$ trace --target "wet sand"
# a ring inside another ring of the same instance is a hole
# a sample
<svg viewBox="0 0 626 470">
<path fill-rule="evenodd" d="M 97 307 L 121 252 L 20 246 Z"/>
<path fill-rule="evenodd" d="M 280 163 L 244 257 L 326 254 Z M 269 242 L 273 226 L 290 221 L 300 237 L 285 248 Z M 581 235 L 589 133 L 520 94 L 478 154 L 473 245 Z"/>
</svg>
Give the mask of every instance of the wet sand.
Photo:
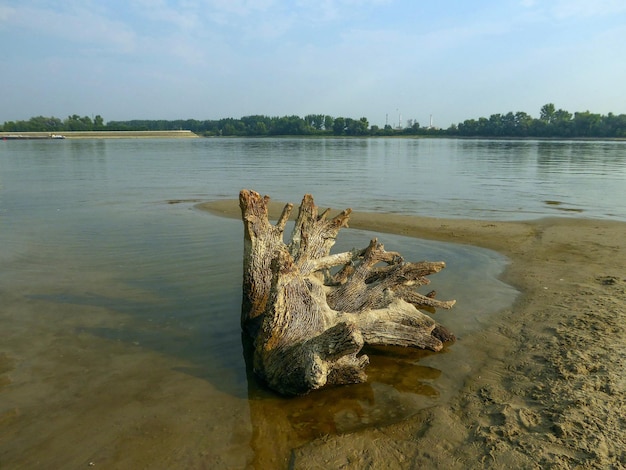
<svg viewBox="0 0 626 470">
<path fill-rule="evenodd" d="M 350 227 L 491 248 L 507 256 L 513 261 L 502 278 L 522 293 L 512 308 L 495 317 L 491 328 L 463 338 L 464 345 L 482 358 L 481 365 L 466 381 L 459 393 L 448 403 L 430 408 L 401 423 L 316 440 L 292 451 L 291 467 L 299 469 L 336 468 L 564 468 L 626 468 L 626 224 L 614 221 L 556 218 L 522 222 L 500 222 L 425 218 L 386 214 L 352 213 Z M 230 217 L 239 216 L 234 200 L 203 205 L 204 209 Z M 276 215 L 283 205 L 276 203 L 272 208 Z"/>
</svg>

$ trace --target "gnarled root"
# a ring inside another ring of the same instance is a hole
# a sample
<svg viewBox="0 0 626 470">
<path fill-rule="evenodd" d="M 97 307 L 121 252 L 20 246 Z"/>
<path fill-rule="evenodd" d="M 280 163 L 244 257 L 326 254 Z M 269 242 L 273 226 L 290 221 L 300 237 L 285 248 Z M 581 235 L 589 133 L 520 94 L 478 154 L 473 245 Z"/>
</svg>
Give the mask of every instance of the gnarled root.
<svg viewBox="0 0 626 470">
<path fill-rule="evenodd" d="M 327 219 L 328 209 L 320 215 L 311 195 L 304 195 L 289 244 L 283 242 L 283 233 L 293 206 L 288 203 L 275 226 L 269 223 L 267 206 L 269 198 L 245 189 L 239 194 L 244 226 L 244 273 L 241 326 L 254 340 L 254 367 L 256 374 L 275 390 L 284 394 L 300 394 L 326 386 L 361 382 L 366 380 L 365 367 L 368 363 L 368 356 L 358 354 L 364 344 L 411 346 L 439 351 L 445 342 L 454 339 L 453 335 L 427 315 L 418 310 L 418 306 L 449 309 L 455 302 L 434 300 L 434 295 L 422 295 L 412 289 L 428 283 L 426 276 L 438 272 L 446 266 L 443 262 L 406 263 L 399 253 L 385 251 L 384 246 L 374 238 L 366 249 L 330 255 L 330 251 L 341 228 L 346 227 L 351 210 L 347 209 L 331 219 Z M 334 275 L 330 270 L 338 265 L 339 269 Z"/>
</svg>

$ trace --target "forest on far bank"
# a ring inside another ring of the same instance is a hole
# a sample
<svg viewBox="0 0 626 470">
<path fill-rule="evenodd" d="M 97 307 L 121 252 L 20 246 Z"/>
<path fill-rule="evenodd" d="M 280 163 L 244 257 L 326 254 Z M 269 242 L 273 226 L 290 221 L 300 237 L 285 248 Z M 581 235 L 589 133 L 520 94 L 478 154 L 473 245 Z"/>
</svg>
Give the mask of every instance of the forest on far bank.
<svg viewBox="0 0 626 470">
<path fill-rule="evenodd" d="M 6 121 L 0 128 L 4 132 L 39 132 L 60 133 L 66 131 L 153 131 L 188 130 L 203 136 L 350 136 L 400 136 L 405 135 L 514 138 L 525 137 L 548 138 L 626 138 L 626 114 L 614 114 L 602 115 L 587 111 L 574 113 L 556 108 L 554 104 L 549 103 L 541 107 L 539 117 L 535 118 L 524 112 L 511 112 L 466 120 L 446 129 L 420 125 L 417 121 L 408 119 L 405 126 L 384 126 L 370 125 L 367 118 L 334 117 L 322 114 L 309 114 L 303 117 L 293 116 L 274 117 L 259 115 L 213 120 L 152 120 L 106 121 L 99 115 L 93 117 L 73 115 L 65 118 L 37 116 L 25 121 Z"/>
</svg>

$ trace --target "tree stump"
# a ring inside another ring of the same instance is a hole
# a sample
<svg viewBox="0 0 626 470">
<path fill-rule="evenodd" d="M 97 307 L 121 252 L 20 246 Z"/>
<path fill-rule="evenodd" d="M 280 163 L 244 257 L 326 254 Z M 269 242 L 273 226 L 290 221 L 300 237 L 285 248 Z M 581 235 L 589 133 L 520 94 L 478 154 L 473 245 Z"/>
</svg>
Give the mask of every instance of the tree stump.
<svg viewBox="0 0 626 470">
<path fill-rule="evenodd" d="M 366 248 L 337 254 L 329 254 L 339 230 L 347 225 L 351 210 L 347 209 L 329 220 L 328 209 L 320 215 L 311 195 L 304 195 L 289 244 L 282 241 L 285 227 L 293 208 L 293 204 L 287 204 L 275 225 L 270 224 L 268 212 L 269 197 L 250 190 L 241 190 L 239 199 L 244 227 L 243 290 L 241 326 L 254 342 L 253 367 L 256 374 L 272 389 L 284 395 L 299 395 L 329 385 L 358 383 L 366 380 L 365 368 L 369 361 L 367 355 L 359 354 L 364 344 L 407 346 L 439 351 L 445 342 L 455 339 L 450 332 L 417 308 L 421 307 L 450 309 L 456 301 L 437 301 L 433 294 L 421 295 L 413 288 L 430 283 L 426 277 L 446 267 L 444 262 L 406 262 L 399 253 L 386 251 L 376 238 Z"/>
</svg>

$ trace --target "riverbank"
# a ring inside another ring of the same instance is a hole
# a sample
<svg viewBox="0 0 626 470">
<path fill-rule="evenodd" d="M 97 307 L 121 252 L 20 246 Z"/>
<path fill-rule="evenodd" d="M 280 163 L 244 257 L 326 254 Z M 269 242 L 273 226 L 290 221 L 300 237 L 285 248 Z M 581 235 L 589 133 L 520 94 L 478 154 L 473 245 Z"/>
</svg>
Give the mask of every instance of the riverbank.
<svg viewBox="0 0 626 470">
<path fill-rule="evenodd" d="M 188 130 L 175 130 L 173 131 L 69 131 L 53 133 L 43 132 L 0 132 L 0 140 L 18 140 L 41 139 L 111 139 L 134 138 L 198 138 L 198 135 Z"/>
<path fill-rule="evenodd" d="M 448 403 L 430 408 L 401 423 L 316 440 L 292 451 L 292 468 L 448 468 L 626 468 L 626 379 L 623 373 L 626 363 L 626 223 L 600 220 L 553 218 L 522 222 L 501 222 L 426 218 L 388 214 L 356 213 L 350 217 L 350 226 L 355 228 L 479 246 L 499 251 L 513 261 L 502 278 L 522 293 L 512 308 L 501 313 L 487 330 L 462 338 L 464 347 L 473 352 L 472 364 L 478 364 L 460 392 Z M 200 209 L 229 217 L 240 217 L 237 202 L 230 200 L 198 205 Z M 271 208 L 274 218 L 280 213 L 283 204 L 273 203 Z"/>
</svg>

